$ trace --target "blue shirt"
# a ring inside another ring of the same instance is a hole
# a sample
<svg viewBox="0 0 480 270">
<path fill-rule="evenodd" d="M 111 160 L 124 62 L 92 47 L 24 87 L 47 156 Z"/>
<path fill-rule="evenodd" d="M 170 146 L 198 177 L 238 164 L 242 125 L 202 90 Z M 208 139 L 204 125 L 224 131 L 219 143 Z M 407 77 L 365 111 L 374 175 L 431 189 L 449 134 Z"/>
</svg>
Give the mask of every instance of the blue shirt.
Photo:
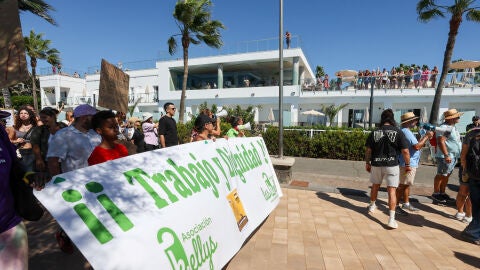
<svg viewBox="0 0 480 270">
<path fill-rule="evenodd" d="M 414 146 L 419 143 L 415 136 L 410 130 L 409 128 L 403 128 L 401 129 L 404 134 L 408 144 L 408 146 L 410 157 L 410 167 L 418 167 L 419 162 L 420 158 L 420 151 L 416 150 Z M 405 168 L 405 162 L 403 157 L 400 153 L 399 158 L 400 166 Z"/>
<path fill-rule="evenodd" d="M 447 131 L 442 134 L 437 134 L 437 141 L 439 140 L 438 138 L 442 136 L 446 137 L 445 143 L 447 148 L 448 154 L 451 158 L 458 158 L 460 157 L 461 147 L 461 140 L 460 135 L 457 129 L 453 126 L 448 125 L 444 123 L 438 128 L 444 129 L 451 128 L 451 131 Z M 440 151 L 438 144 L 437 147 L 436 157 L 443 158 L 444 158 L 442 151 Z"/>
</svg>

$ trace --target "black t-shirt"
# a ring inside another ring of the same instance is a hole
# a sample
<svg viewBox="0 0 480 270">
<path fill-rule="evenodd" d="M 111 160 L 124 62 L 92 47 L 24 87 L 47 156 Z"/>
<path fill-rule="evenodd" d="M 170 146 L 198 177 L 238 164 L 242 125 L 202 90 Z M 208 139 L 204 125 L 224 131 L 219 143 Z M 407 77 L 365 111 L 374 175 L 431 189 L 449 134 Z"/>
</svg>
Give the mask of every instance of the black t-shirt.
<svg viewBox="0 0 480 270">
<path fill-rule="evenodd" d="M 392 126 L 387 125 L 381 127 L 376 130 L 371 132 L 366 141 L 366 146 L 372 148 L 372 157 L 371 162 L 372 166 L 381 167 L 388 167 L 397 166 L 399 163 L 397 156 L 399 155 L 402 149 L 408 149 L 408 144 L 405 137 L 403 133 L 399 128 Z"/>
<path fill-rule="evenodd" d="M 164 116 L 159 120 L 158 132 L 159 136 L 164 134 L 165 140 L 165 146 L 167 147 L 177 145 L 179 141 L 178 138 L 176 123 L 175 119 L 172 118 L 172 117 Z"/>
</svg>

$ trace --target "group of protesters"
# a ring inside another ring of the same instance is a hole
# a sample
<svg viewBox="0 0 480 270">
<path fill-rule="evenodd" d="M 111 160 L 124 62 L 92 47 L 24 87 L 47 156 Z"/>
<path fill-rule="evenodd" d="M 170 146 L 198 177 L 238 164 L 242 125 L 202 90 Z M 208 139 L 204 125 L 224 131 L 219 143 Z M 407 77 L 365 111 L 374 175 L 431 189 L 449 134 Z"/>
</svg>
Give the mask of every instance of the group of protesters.
<svg viewBox="0 0 480 270">
<path fill-rule="evenodd" d="M 462 143 L 460 135 L 455 126 L 459 121 L 463 113 L 459 112 L 455 109 L 449 109 L 443 113 L 444 122 L 434 130 L 421 130 L 423 134 L 418 140 L 411 130 L 416 127 L 419 119 L 413 112 L 407 112 L 401 116 L 401 128 L 397 127 L 394 118 L 394 113 L 390 108 L 382 112 L 380 125 L 375 131 L 371 132 L 367 140 L 365 157 L 366 163 L 365 169 L 369 172 L 372 185 L 368 213 L 375 213 L 377 208 L 376 202 L 379 189 L 384 179 L 387 183 L 389 217 L 387 226 L 392 229 L 399 228 L 395 218 L 396 215 L 409 216 L 407 211 L 414 212 L 420 211 L 409 202 L 410 188 L 413 183 L 420 159 L 420 149 L 432 138 L 436 138 L 436 152 L 435 156 L 437 167 L 437 172 L 434 178 L 434 191 L 431 197 L 434 202 L 441 204 L 456 203 L 457 211 L 455 218 L 468 224 L 461 234 L 464 239 L 480 246 L 480 117 L 474 116 Z M 450 177 L 453 172 L 458 159 L 460 159 L 459 182 L 460 187 L 456 199 L 452 198 L 445 192 Z M 399 204 L 403 200 L 402 208 Z"/>
<path fill-rule="evenodd" d="M 164 104 L 165 114 L 154 124 L 152 113 L 142 113 L 142 119 L 131 117 L 127 120 L 125 113 L 108 110 L 97 111 L 94 107 L 86 104 L 77 106 L 73 111 L 66 111 L 64 121 L 57 121 L 58 109 L 46 106 L 37 114 L 32 106 L 22 106 L 14 117 L 13 127 L 7 127 L 5 120 L 0 123 L 0 173 L 5 177 L 0 183 L 0 269 L 26 269 L 28 265 L 28 247 L 26 230 L 22 220 L 14 210 L 14 203 L 8 180 L 15 164 L 26 174 L 35 172 L 30 186 L 38 190 L 43 189 L 45 184 L 52 176 L 138 153 L 174 146 L 179 144 L 176 122 L 174 118 L 176 108 L 173 103 L 168 102 Z M 191 141 L 208 140 L 221 136 L 220 118 L 208 109 L 203 111 L 196 117 L 194 127 L 191 134 Z M 55 236 L 61 250 L 66 253 L 72 253 L 74 249 L 71 241 L 62 229 L 58 229 Z M 225 138 L 245 136 L 239 126 L 243 124 L 243 119 L 239 117 L 230 117 L 232 128 L 226 132 Z M 1 110 L 0 119 L 8 118 L 11 114 Z"/>
</svg>

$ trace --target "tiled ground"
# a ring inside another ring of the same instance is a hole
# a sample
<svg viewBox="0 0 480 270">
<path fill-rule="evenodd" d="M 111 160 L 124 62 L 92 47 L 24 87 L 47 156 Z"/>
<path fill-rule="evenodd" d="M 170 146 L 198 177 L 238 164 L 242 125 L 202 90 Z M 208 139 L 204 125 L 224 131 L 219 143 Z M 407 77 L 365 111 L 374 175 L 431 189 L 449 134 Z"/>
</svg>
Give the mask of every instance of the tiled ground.
<svg viewBox="0 0 480 270">
<path fill-rule="evenodd" d="M 388 219 L 385 201 L 378 201 L 379 208 L 375 214 L 369 216 L 366 209 L 368 197 L 346 197 L 340 194 L 318 193 L 313 191 L 293 189 L 283 189 L 284 195 L 279 205 L 258 231 L 233 259 L 228 266 L 228 270 L 246 269 L 250 270 L 259 269 L 475 269 L 480 266 L 480 247 L 460 240 L 460 233 L 467 225 L 452 218 L 456 210 L 452 208 L 428 204 L 415 205 L 422 210 L 407 217 L 397 217 L 399 228 L 395 230 L 389 230 L 385 225 Z"/>
</svg>

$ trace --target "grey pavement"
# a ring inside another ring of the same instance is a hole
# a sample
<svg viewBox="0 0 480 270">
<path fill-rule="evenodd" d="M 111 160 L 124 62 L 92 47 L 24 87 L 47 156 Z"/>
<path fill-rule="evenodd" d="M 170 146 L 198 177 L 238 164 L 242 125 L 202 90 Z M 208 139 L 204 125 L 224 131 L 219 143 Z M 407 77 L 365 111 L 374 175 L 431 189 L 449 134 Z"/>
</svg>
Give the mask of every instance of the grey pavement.
<svg viewBox="0 0 480 270">
<path fill-rule="evenodd" d="M 352 161 L 295 157 L 295 162 L 292 168 L 292 182 L 288 185 L 283 185 L 284 187 L 293 188 L 301 188 L 311 190 L 333 193 L 340 193 L 352 195 L 360 195 L 369 194 L 370 187 L 369 174 L 365 169 L 365 161 Z M 420 202 L 432 202 L 429 196 L 433 191 L 433 180 L 436 173 L 436 166 L 426 163 L 422 163 L 417 169 L 414 186 L 411 189 L 412 198 L 416 199 Z M 458 169 L 455 169 L 454 173 L 451 175 L 447 192 L 450 196 L 454 197 L 458 188 Z M 379 195 L 385 197 L 385 195 L 382 191 Z"/>
</svg>

